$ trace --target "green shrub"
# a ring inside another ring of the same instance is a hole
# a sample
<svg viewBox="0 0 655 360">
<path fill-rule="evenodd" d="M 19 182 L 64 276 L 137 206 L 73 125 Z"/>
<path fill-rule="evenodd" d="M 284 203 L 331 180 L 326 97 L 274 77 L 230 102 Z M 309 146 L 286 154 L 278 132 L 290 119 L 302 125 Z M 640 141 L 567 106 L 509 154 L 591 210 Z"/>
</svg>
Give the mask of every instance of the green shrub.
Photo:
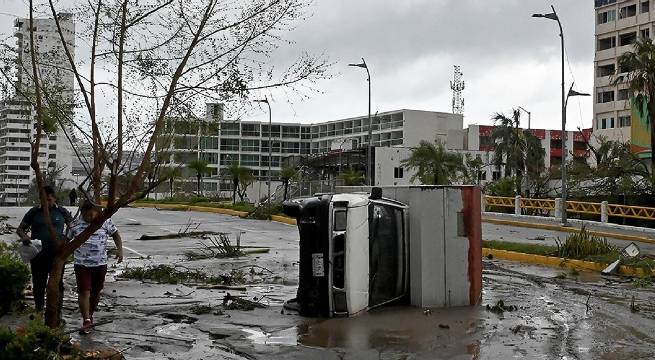
<svg viewBox="0 0 655 360">
<path fill-rule="evenodd" d="M 583 226 L 580 231 L 568 235 L 566 241 L 562 242 L 558 239 L 556 240 L 558 248 L 558 255 L 563 258 L 578 259 L 585 259 L 593 256 L 606 255 L 615 255 L 618 259 L 619 249 L 610 243 L 604 238 L 592 235 L 588 232 L 585 226 Z"/>
<path fill-rule="evenodd" d="M 28 323 L 26 328 L 13 331 L 5 327 L 0 327 L 0 353 L 2 359 L 11 360 L 40 360 L 63 359 L 63 355 L 70 355 L 66 358 L 75 359 L 79 359 L 79 352 L 69 345 L 69 339 L 60 328 L 52 329 L 46 326 L 40 320 L 33 320 Z"/>
<path fill-rule="evenodd" d="M 30 271 L 26 264 L 21 261 L 13 252 L 2 250 L 0 253 L 0 279 L 3 279 L 0 282 L 0 315 L 5 314 L 11 310 L 14 304 L 23 298 L 23 292 L 30 279 Z"/>
<path fill-rule="evenodd" d="M 282 213 L 282 204 L 273 204 L 269 205 L 267 204 L 263 204 L 258 207 L 251 212 L 248 217 L 261 220 L 270 220 L 272 215 L 277 215 Z"/>
</svg>

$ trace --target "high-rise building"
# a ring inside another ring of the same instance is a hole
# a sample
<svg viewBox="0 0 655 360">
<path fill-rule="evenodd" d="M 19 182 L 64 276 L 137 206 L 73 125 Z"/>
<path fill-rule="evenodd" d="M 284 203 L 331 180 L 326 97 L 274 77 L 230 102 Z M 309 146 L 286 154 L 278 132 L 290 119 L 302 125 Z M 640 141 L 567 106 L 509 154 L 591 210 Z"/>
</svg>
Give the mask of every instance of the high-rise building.
<svg viewBox="0 0 655 360">
<path fill-rule="evenodd" d="M 631 140 L 631 107 L 626 84 L 613 85 L 613 81 L 617 75 L 625 73 L 627 69 L 622 69 L 617 62 L 618 57 L 622 54 L 633 49 L 633 44 L 640 38 L 651 38 L 655 21 L 655 8 L 652 0 L 595 0 L 595 29 L 594 120 L 593 129 L 595 135 L 600 135 L 610 140 L 627 141 Z"/>
<path fill-rule="evenodd" d="M 31 143 L 35 136 L 34 121 L 35 111 L 26 97 L 34 93 L 30 47 L 29 19 L 17 19 L 14 21 L 17 53 L 16 85 L 19 90 L 14 97 L 6 99 L 0 103 L 0 205 L 22 204 L 26 198 L 26 194 L 33 177 L 33 172 L 30 167 Z M 73 98 L 74 80 L 72 72 L 65 70 L 70 68 L 68 59 L 64 51 L 54 19 L 34 19 L 34 38 L 40 76 L 43 87 L 58 97 L 59 104 L 71 104 Z M 71 145 L 60 127 L 55 133 L 42 135 L 39 152 L 39 163 L 43 171 L 59 171 L 60 182 L 72 181 L 72 154 Z M 74 52 L 75 25 L 71 14 L 60 14 L 60 22 L 65 41 L 73 54 Z"/>
</svg>

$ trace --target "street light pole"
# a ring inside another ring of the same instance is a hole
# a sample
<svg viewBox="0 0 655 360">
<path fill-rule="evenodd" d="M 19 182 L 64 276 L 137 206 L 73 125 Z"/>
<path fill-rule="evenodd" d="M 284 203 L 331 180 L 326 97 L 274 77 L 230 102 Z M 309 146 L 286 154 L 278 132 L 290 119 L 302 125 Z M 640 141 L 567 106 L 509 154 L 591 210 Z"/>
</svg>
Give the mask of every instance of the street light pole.
<svg viewBox="0 0 655 360">
<path fill-rule="evenodd" d="M 560 32 L 561 48 L 561 106 L 562 138 L 562 164 L 561 168 L 562 178 L 562 215 L 561 219 L 562 225 L 567 225 L 567 206 L 566 201 L 567 197 L 566 174 L 566 107 L 565 84 L 565 74 L 564 51 L 564 38 L 563 29 L 559 18 L 553 5 L 551 5 L 552 13 L 542 14 L 533 14 L 532 17 L 541 18 L 545 18 L 556 21 L 558 24 Z"/>
<path fill-rule="evenodd" d="M 372 127 L 373 125 L 371 119 L 371 78 L 369 69 L 366 63 L 364 58 L 362 58 L 362 63 L 358 64 L 349 64 L 348 66 L 358 67 L 366 69 L 367 74 L 368 90 L 368 125 L 369 123 L 368 132 L 367 160 L 367 178 L 369 186 L 373 186 L 372 148 Z"/>
<path fill-rule="evenodd" d="M 268 98 L 267 100 L 266 96 L 264 100 L 255 100 L 255 102 L 264 103 L 268 104 L 269 116 L 269 124 L 268 139 L 269 137 L 268 144 L 269 151 L 268 164 L 268 172 L 267 176 L 268 182 L 268 196 L 267 200 L 269 207 L 271 203 L 271 186 L 272 176 L 271 172 L 272 154 L 272 135 L 271 137 L 272 131 L 272 117 L 271 108 Z"/>
</svg>

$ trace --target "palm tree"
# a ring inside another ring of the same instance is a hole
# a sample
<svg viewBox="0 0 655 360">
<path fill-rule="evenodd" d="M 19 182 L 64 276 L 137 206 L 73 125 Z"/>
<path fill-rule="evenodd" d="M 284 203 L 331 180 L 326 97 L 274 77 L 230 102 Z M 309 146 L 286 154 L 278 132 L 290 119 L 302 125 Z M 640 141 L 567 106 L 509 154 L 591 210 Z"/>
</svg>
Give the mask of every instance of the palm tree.
<svg viewBox="0 0 655 360">
<path fill-rule="evenodd" d="M 243 201 L 246 194 L 247 189 L 255 180 L 254 176 L 249 168 L 240 166 L 240 165 L 233 163 L 228 167 L 226 171 L 226 176 L 233 182 L 232 197 L 233 203 L 236 203 L 236 197 L 238 193 L 241 202 Z"/>
<path fill-rule="evenodd" d="M 625 75 L 617 76 L 613 81 L 614 85 L 625 82 L 629 85 L 629 89 L 632 94 L 632 99 L 633 105 L 639 113 L 640 117 L 646 120 L 646 126 L 650 125 L 651 163 L 651 177 L 655 172 L 655 126 L 651 117 L 655 114 L 655 45 L 650 38 L 640 38 L 634 45 L 634 49 L 623 54 L 618 58 L 619 71 L 627 71 Z M 653 184 L 652 193 L 655 194 L 655 181 L 652 181 Z"/>
<path fill-rule="evenodd" d="M 343 181 L 345 186 L 358 186 L 363 185 L 365 181 L 363 172 L 354 169 L 354 168 L 350 167 L 350 168 L 340 174 L 339 176 Z"/>
<path fill-rule="evenodd" d="M 170 197 L 173 198 L 173 190 L 174 182 L 175 178 L 178 178 L 181 174 L 180 168 L 178 167 L 166 167 L 162 169 L 162 171 L 159 177 L 163 180 L 168 180 L 169 182 Z"/>
<path fill-rule="evenodd" d="M 225 171 L 226 177 L 227 177 L 231 180 L 233 185 L 232 192 L 232 196 L 233 204 L 236 203 L 236 195 L 238 188 L 239 184 L 239 180 L 241 171 L 241 167 L 238 164 L 234 163 L 228 167 L 226 173 Z"/>
<path fill-rule="evenodd" d="M 411 181 L 414 182 L 418 178 L 423 184 L 442 185 L 446 185 L 451 184 L 456 177 L 458 172 L 463 169 L 462 157 L 458 154 L 447 151 L 440 140 L 436 139 L 434 143 L 426 141 L 421 141 L 418 147 L 412 149 L 411 156 L 401 162 L 402 165 L 416 170 L 416 174 L 412 176 Z"/>
<path fill-rule="evenodd" d="M 287 200 L 288 190 L 289 185 L 291 180 L 293 180 L 297 177 L 298 173 L 298 171 L 293 167 L 283 167 L 280 172 L 279 176 L 283 183 L 284 187 L 284 193 L 283 200 L 285 201 Z"/>
<path fill-rule="evenodd" d="M 521 132 L 519 128 L 520 118 L 520 113 L 518 109 L 514 109 L 511 118 L 501 113 L 496 113 L 492 118 L 495 124 L 492 134 L 492 139 L 495 144 L 495 149 L 494 162 L 496 166 L 505 165 L 505 177 L 511 177 L 513 172 L 517 174 L 522 171 L 524 167 L 522 159 L 525 148 L 525 144 L 524 140 L 521 136 Z"/>
<path fill-rule="evenodd" d="M 197 194 L 202 197 L 202 189 L 201 185 L 202 175 L 210 172 L 210 169 L 206 160 L 202 159 L 196 159 L 187 164 L 188 168 L 193 170 L 196 174 L 197 184 Z"/>
</svg>

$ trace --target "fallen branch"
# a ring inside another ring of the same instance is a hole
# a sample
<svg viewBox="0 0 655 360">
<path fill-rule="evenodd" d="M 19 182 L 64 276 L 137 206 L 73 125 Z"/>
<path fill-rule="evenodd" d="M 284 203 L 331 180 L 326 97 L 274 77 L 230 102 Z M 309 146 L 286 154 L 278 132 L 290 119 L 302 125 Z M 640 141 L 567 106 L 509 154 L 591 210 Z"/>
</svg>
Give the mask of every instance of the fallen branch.
<svg viewBox="0 0 655 360">
<path fill-rule="evenodd" d="M 215 290 L 215 289 L 226 290 L 245 291 L 248 289 L 244 286 L 238 286 L 218 285 L 202 285 L 197 287 L 199 289 L 204 289 Z"/>
</svg>

